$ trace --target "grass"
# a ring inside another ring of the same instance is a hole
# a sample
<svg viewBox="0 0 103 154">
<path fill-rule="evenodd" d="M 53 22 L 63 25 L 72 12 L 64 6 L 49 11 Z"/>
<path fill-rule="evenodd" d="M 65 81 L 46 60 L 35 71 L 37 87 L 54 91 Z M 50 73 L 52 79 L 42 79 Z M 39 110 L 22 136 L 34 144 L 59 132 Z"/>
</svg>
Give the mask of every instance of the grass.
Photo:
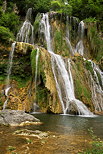
<svg viewBox="0 0 103 154">
<path fill-rule="evenodd" d="M 88 128 L 89 135 L 90 133 L 91 138 L 93 141 L 91 143 L 91 147 L 87 149 L 85 149 L 87 150 L 81 153 L 77 153 L 80 154 L 103 154 L 103 141 L 95 135 L 92 127 L 89 129 Z"/>
<path fill-rule="evenodd" d="M 10 151 L 14 151 L 16 148 L 12 146 L 8 146 L 7 150 Z"/>
</svg>

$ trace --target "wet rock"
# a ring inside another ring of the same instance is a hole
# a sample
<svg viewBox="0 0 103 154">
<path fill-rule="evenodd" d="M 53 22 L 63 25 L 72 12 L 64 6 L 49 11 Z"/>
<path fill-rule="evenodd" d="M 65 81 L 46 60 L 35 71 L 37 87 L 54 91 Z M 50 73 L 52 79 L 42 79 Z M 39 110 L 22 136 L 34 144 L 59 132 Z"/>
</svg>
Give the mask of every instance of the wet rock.
<svg viewBox="0 0 103 154">
<path fill-rule="evenodd" d="M 24 123 L 26 125 L 31 124 L 37 124 L 39 122 L 40 124 L 40 120 L 31 115 L 24 112 L 25 111 L 10 110 L 3 110 L 5 111 L 0 111 L 0 124 L 8 125 L 13 126 L 23 126 Z"/>
<path fill-rule="evenodd" d="M 28 43 L 21 42 L 17 42 L 16 45 L 16 53 L 24 54 L 28 54 L 27 53 L 32 51 L 34 48 L 34 46 Z"/>
<path fill-rule="evenodd" d="M 44 132 L 37 130 L 34 131 L 26 129 L 21 129 L 23 130 L 18 130 L 13 133 L 16 135 L 29 136 L 36 137 L 40 139 L 47 137 L 48 137 L 49 134 L 46 132 Z"/>
</svg>

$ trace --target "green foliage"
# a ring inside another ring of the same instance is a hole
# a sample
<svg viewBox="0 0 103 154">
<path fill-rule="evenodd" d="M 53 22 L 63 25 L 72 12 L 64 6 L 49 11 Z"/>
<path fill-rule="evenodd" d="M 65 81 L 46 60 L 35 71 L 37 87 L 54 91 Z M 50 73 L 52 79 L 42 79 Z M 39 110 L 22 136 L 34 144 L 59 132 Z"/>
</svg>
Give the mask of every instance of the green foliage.
<svg viewBox="0 0 103 154">
<path fill-rule="evenodd" d="M 68 15 L 71 15 L 72 13 L 72 6 L 68 4 L 69 5 L 64 5 L 62 6 L 63 10 L 62 8 L 63 11 L 62 12 Z"/>
<path fill-rule="evenodd" d="M 48 12 L 50 9 L 50 0 L 35 0 L 34 5 L 34 10 L 38 12 Z"/>
<path fill-rule="evenodd" d="M 90 25 L 89 34 L 88 33 L 91 44 L 91 46 L 94 52 L 91 53 L 94 59 L 95 58 L 98 62 L 103 56 L 103 41 L 99 35 L 99 32 L 98 32 L 96 24 L 95 25 L 91 26 L 93 25 Z"/>
<path fill-rule="evenodd" d="M 26 87 L 27 86 L 27 82 L 31 79 L 27 77 L 28 78 L 23 79 L 17 76 L 12 76 L 11 79 L 17 81 L 18 83 L 18 88 Z"/>
<path fill-rule="evenodd" d="M 94 0 L 96 1 L 92 0 L 69 0 L 69 4 L 72 6 L 73 10 L 73 15 L 77 17 L 81 18 L 81 20 L 85 18 L 94 17 L 99 18 L 97 19 L 101 19 L 103 16 L 103 10 L 102 12 L 103 5 L 103 1 L 101 0 Z"/>
<path fill-rule="evenodd" d="M 20 22 L 19 21 L 19 16 L 18 16 L 13 12 L 9 13 L 2 13 L 0 20 L 0 25 L 10 29 L 10 31 L 13 31 L 11 32 L 16 33 L 18 29 L 19 28 L 17 28 Z"/>
<path fill-rule="evenodd" d="M 14 151 L 16 148 L 12 146 L 8 146 L 7 150 L 8 148 L 8 151 Z"/>
<path fill-rule="evenodd" d="M 94 136 L 94 132 L 92 128 L 88 129 L 88 130 L 93 140 L 91 144 L 92 147 L 81 153 L 82 154 L 103 154 L 103 143 L 102 139 L 101 141 L 100 138 L 98 138 L 95 134 Z"/>
<path fill-rule="evenodd" d="M 14 36 L 12 32 L 9 32 L 11 31 L 7 28 L 2 26 L 0 26 L 0 42 L 5 43 L 9 43 L 11 39 L 12 41 L 14 38 Z"/>
<path fill-rule="evenodd" d="M 90 17 L 83 20 L 85 21 L 83 22 L 88 23 L 92 23 L 97 22 L 97 20 L 94 16 L 94 18 Z"/>
<path fill-rule="evenodd" d="M 55 11 L 57 11 L 61 9 L 61 3 L 57 0 L 55 1 L 51 1 L 51 9 Z"/>
<path fill-rule="evenodd" d="M 51 1 L 51 8 L 52 10 L 57 12 L 60 13 L 64 13 L 68 15 L 71 15 L 72 11 L 72 8 L 70 4 L 65 5 L 64 2 L 56 0 L 57 1 Z"/>
</svg>

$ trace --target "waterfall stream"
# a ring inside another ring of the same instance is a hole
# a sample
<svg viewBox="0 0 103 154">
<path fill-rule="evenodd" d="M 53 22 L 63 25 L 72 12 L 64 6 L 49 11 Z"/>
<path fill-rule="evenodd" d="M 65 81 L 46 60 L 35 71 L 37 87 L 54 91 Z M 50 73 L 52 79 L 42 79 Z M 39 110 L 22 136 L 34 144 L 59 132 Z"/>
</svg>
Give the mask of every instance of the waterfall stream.
<svg viewBox="0 0 103 154">
<path fill-rule="evenodd" d="M 73 56 L 75 53 L 78 53 L 83 56 L 84 54 L 84 47 L 83 43 L 84 35 L 84 22 L 82 21 L 79 23 L 78 28 L 78 33 L 76 37 L 76 33 L 75 35 L 76 31 L 76 23 L 78 23 L 78 22 L 77 18 L 73 17 L 68 17 L 67 15 L 66 20 L 66 42 L 68 46 L 70 52 Z M 70 35 L 71 37 L 70 33 L 71 34 L 69 29 L 69 25 L 70 27 L 74 26 L 74 31 L 73 29 L 75 39 L 77 36 L 79 37 L 79 41 L 77 42 L 76 47 L 73 47 L 72 42 L 71 44 Z"/>
<path fill-rule="evenodd" d="M 80 39 L 76 46 L 75 52 L 77 52 L 81 55 L 83 56 L 84 54 L 84 47 L 83 43 L 84 33 L 84 22 L 82 20 L 79 24 L 78 29 L 78 34 Z"/>
<path fill-rule="evenodd" d="M 26 15 L 25 20 L 18 34 L 17 33 L 17 38 L 16 38 L 18 42 L 23 42 L 27 43 L 34 44 L 34 34 L 33 36 L 34 29 L 31 23 L 32 15 L 32 8 L 29 8 Z M 9 55 L 9 62 L 7 70 L 8 71 L 7 74 L 6 85 L 5 92 L 5 96 L 7 96 L 7 100 L 5 101 L 3 106 L 3 110 L 6 108 L 8 100 L 8 93 L 11 87 L 10 86 L 10 77 L 12 68 L 13 58 L 15 48 L 16 42 L 14 42 L 13 44 L 12 42 L 12 47 L 11 47 L 12 49 Z"/>
<path fill-rule="evenodd" d="M 87 61 L 91 62 L 91 65 L 93 70 L 93 74 L 92 75 L 90 71 L 89 74 L 90 72 L 91 85 L 90 83 L 92 94 L 92 98 L 95 110 L 95 111 L 99 111 L 99 112 L 103 111 L 103 73 L 99 68 L 93 61 L 89 60 Z"/>
<path fill-rule="evenodd" d="M 32 17 L 31 19 L 32 13 L 32 8 L 29 8 L 26 15 L 25 20 L 20 30 L 19 29 L 19 33 L 17 35 L 17 41 L 19 42 L 23 42 L 27 43 L 34 44 L 34 36 L 33 32 L 34 34 L 34 29 L 31 23 L 31 21 Z"/>
<path fill-rule="evenodd" d="M 14 43 L 12 43 L 11 51 L 9 55 L 9 62 L 7 70 L 7 75 L 6 82 L 5 95 L 7 98 L 6 102 L 5 100 L 3 107 L 3 111 L 5 109 L 8 101 L 8 93 L 11 87 L 10 86 L 10 78 L 12 67 L 13 61 L 13 57 L 16 43 L 15 41 Z"/>
<path fill-rule="evenodd" d="M 37 79 L 38 67 L 39 52 L 39 48 L 37 48 L 36 60 L 36 64 L 35 77 L 35 91 L 36 93 L 36 89 Z"/>
<path fill-rule="evenodd" d="M 69 67 L 68 72 L 65 66 L 65 63 L 62 57 L 61 56 L 54 53 L 53 52 L 51 45 L 50 28 L 49 20 L 48 15 L 48 13 L 44 14 L 43 13 L 43 17 L 41 21 L 40 27 L 42 28 L 41 31 L 44 32 L 45 37 L 47 45 L 47 49 L 50 54 L 51 54 L 51 58 L 52 68 L 55 80 L 58 93 L 59 98 L 62 106 L 63 112 L 64 114 L 69 113 L 73 106 L 74 107 L 80 116 L 80 114 L 85 115 L 92 115 L 92 114 L 83 103 L 75 98 L 74 89 L 72 74 L 70 68 L 70 60 L 68 60 L 68 65 Z"/>
</svg>

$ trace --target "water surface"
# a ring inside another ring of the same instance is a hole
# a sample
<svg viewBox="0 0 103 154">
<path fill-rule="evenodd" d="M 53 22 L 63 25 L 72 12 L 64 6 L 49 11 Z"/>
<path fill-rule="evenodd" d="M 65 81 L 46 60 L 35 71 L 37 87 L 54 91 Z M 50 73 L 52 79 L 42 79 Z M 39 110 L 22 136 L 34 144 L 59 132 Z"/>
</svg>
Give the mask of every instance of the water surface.
<svg viewBox="0 0 103 154">
<path fill-rule="evenodd" d="M 86 117 L 77 116 L 63 115 L 46 114 L 34 114 L 35 117 L 40 119 L 44 124 L 39 126 L 35 126 L 37 127 L 37 129 L 44 131 L 50 131 L 62 134 L 66 134 L 81 135 L 89 135 L 88 129 L 91 129 L 92 128 L 94 132 L 94 134 L 103 139 L 103 116 Z"/>
</svg>

